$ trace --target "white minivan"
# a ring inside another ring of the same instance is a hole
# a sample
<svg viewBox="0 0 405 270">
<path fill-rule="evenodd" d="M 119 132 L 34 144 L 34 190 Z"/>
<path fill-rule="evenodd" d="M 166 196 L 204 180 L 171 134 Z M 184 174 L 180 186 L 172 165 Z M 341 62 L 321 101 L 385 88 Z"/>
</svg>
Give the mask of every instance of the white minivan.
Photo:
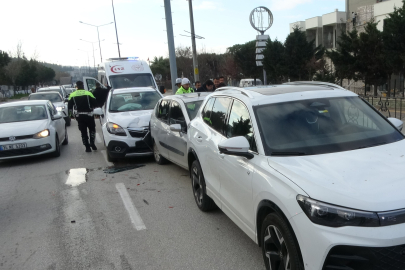
<svg viewBox="0 0 405 270">
<path fill-rule="evenodd" d="M 255 84 L 254 79 L 241 79 L 239 87 L 243 88 L 244 87 L 250 87 L 255 86 Z M 256 79 L 256 86 L 258 86 L 263 85 L 261 80 L 260 79 Z"/>
</svg>

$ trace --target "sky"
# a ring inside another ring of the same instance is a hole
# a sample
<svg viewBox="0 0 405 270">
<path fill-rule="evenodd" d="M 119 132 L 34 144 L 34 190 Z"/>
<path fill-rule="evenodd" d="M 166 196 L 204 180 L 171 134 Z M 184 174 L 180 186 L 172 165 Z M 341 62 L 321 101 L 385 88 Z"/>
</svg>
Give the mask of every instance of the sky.
<svg viewBox="0 0 405 270">
<path fill-rule="evenodd" d="M 108 24 L 114 20 L 111 0 L 16 0 L 10 1 L 2 0 L 1 6 L 3 11 L 0 17 L 0 50 L 14 54 L 20 42 L 26 57 L 60 65 L 91 66 L 100 64 L 101 60 L 97 32 L 97 28 L 80 23 L 80 21 L 94 25 L 106 25 L 99 28 L 102 60 L 118 56 L 118 50 L 114 24 Z M 338 10 L 345 11 L 345 0 L 193 0 L 195 33 L 205 38 L 197 40 L 197 50 L 212 53 L 224 53 L 226 48 L 253 40 L 258 33 L 251 26 L 249 20 L 250 13 L 255 7 L 264 6 L 272 11 L 274 19 L 273 26 L 265 33 L 283 42 L 289 33 L 289 24 Z M 114 0 L 115 12 L 121 56 L 139 57 L 144 60 L 152 60 L 156 56 L 168 57 L 168 51 L 164 4 L 164 0 Z M 191 47 L 191 38 L 183 36 L 188 34 L 184 31 L 190 31 L 190 20 L 187 0 L 171 0 L 175 46 Z M 81 40 L 94 42 L 94 59 L 92 44 Z"/>
</svg>

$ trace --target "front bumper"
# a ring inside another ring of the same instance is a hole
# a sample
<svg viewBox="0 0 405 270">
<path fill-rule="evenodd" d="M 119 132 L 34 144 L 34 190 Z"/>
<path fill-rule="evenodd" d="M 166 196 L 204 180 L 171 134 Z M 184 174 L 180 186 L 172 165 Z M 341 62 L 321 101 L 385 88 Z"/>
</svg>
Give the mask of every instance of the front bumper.
<svg viewBox="0 0 405 270">
<path fill-rule="evenodd" d="M 384 270 L 405 269 L 405 255 L 398 255 L 405 252 L 405 224 L 381 227 L 345 227 L 335 228 L 323 226 L 312 223 L 304 213 L 300 213 L 289 220 L 297 237 L 303 258 L 305 269 L 322 270 L 342 269 L 343 270 L 371 270 L 375 269 Z M 402 267 L 393 267 L 392 264 L 387 264 L 387 260 L 400 260 L 395 262 L 390 262 Z"/>
<path fill-rule="evenodd" d="M 0 145 L 4 145 L 22 143 L 27 143 L 27 148 L 0 151 L 0 160 L 19 158 L 25 157 L 34 156 L 50 153 L 55 151 L 55 139 L 53 135 L 48 137 L 39 139 L 34 139 L 18 140 L 11 142 L 10 141 L 4 142 L 0 142 Z"/>
</svg>

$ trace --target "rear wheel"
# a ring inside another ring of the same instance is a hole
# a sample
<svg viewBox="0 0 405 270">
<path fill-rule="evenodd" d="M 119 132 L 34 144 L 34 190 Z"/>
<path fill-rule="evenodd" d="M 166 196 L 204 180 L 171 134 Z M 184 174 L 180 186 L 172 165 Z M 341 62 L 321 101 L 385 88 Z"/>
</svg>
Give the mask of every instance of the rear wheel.
<svg viewBox="0 0 405 270">
<path fill-rule="evenodd" d="M 206 193 L 206 186 L 205 181 L 200 164 L 198 160 L 195 160 L 192 164 L 191 168 L 190 169 L 191 174 L 192 186 L 193 193 L 196 203 L 200 210 L 206 212 L 217 208 L 217 207 L 215 203 Z"/>
<path fill-rule="evenodd" d="M 55 148 L 56 148 L 54 152 L 52 154 L 53 157 L 59 157 L 60 155 L 60 145 L 59 143 L 58 134 L 55 134 Z"/>
<path fill-rule="evenodd" d="M 67 129 L 65 126 L 65 138 L 62 144 L 64 145 L 68 145 L 68 136 Z"/>
<path fill-rule="evenodd" d="M 166 159 L 160 155 L 160 153 L 155 141 L 153 143 L 153 147 L 154 157 L 157 164 L 162 165 L 166 163 L 167 163 L 167 159 Z"/>
<path fill-rule="evenodd" d="M 266 269 L 275 269 L 298 270 L 303 270 L 304 268 L 300 256 L 298 243 L 296 241 L 292 231 L 285 221 L 276 213 L 272 213 L 267 215 L 262 224 L 261 238 L 261 242 L 263 258 L 265 263 Z"/>
</svg>

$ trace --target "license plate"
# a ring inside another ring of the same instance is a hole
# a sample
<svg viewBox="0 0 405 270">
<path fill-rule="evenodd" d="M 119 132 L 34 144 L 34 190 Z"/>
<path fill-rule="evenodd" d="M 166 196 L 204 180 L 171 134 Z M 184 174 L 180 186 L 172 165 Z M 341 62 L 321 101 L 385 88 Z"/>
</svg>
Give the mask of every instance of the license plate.
<svg viewBox="0 0 405 270">
<path fill-rule="evenodd" d="M 27 148 L 27 144 L 25 143 L 19 143 L 17 144 L 13 144 L 0 146 L 0 151 L 11 150 L 26 148 Z"/>
</svg>

